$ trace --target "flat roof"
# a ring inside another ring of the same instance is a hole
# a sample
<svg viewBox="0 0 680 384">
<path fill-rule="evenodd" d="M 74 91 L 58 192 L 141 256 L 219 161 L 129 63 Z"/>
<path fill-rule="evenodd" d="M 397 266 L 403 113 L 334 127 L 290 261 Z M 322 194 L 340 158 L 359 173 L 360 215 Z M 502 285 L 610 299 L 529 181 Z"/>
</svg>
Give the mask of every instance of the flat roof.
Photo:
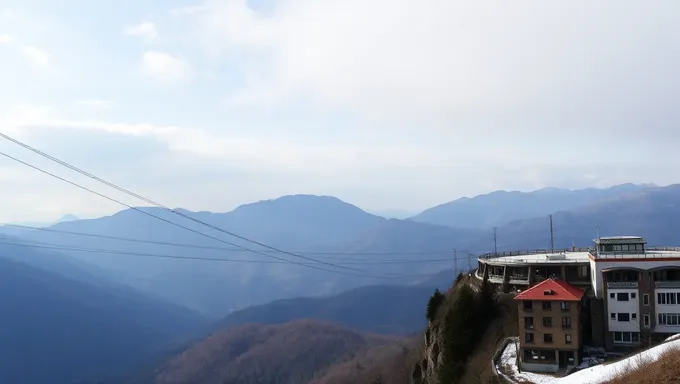
<svg viewBox="0 0 680 384">
<path fill-rule="evenodd" d="M 548 252 L 546 253 L 525 254 L 521 255 L 503 256 L 492 258 L 481 258 L 479 259 L 490 265 L 497 265 L 516 264 L 520 265 L 525 264 L 552 264 L 575 263 L 588 263 L 590 252 L 556 252 L 554 253 Z"/>
</svg>

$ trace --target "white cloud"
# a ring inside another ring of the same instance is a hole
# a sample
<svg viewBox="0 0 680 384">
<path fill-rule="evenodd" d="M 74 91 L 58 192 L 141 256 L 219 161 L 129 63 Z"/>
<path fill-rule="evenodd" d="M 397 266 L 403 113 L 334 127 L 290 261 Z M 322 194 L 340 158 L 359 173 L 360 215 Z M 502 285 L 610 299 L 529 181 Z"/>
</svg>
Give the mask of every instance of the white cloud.
<svg viewBox="0 0 680 384">
<path fill-rule="evenodd" d="M 78 104 L 94 109 L 108 109 L 115 105 L 114 104 L 113 102 L 108 100 L 92 99 L 88 99 L 86 100 L 82 100 L 78 101 Z"/>
<path fill-rule="evenodd" d="M 190 16 L 195 15 L 199 13 L 207 11 L 209 9 L 207 6 L 195 5 L 193 6 L 189 6 L 174 8 L 169 11 L 169 15 L 177 17 L 182 16 Z"/>
<path fill-rule="evenodd" d="M 165 84 L 182 82 L 188 79 L 191 74 L 191 69 L 189 64 L 185 59 L 177 57 L 165 52 L 152 51 L 148 51 L 143 54 L 141 62 L 141 70 L 143 74 L 161 83 Z"/>
<path fill-rule="evenodd" d="M 680 8 L 677 2 L 665 1 L 654 7 L 632 1 L 521 2 L 442 0 L 283 0 L 265 14 L 249 8 L 246 0 L 205 1 L 206 11 L 195 13 L 195 24 L 206 42 L 220 48 L 233 63 L 238 57 L 250 81 L 227 97 L 232 103 L 262 106 L 306 98 L 320 106 L 355 113 L 391 129 L 395 123 L 462 134 L 497 133 L 514 138 L 521 132 L 530 137 L 550 126 L 553 135 L 592 134 L 592 130 L 614 132 L 652 126 L 661 134 L 671 134 L 680 121 L 680 112 L 671 101 L 680 97 L 680 79 L 676 74 L 680 56 L 668 54 L 680 49 L 674 26 L 680 21 Z"/>
<path fill-rule="evenodd" d="M 156 39 L 158 35 L 157 29 L 155 23 L 146 21 L 148 22 L 142 22 L 142 23 L 124 28 L 123 33 L 129 36 L 136 36 L 144 39 L 150 42 Z"/>
<path fill-rule="evenodd" d="M 31 63 L 35 68 L 43 70 L 50 67 L 51 60 L 51 56 L 46 52 L 34 46 L 28 45 L 21 45 L 21 52 Z"/>
<path fill-rule="evenodd" d="M 0 35 L 0 44 L 4 44 L 12 42 L 13 40 L 11 36 L 6 34 L 4 35 Z"/>
</svg>

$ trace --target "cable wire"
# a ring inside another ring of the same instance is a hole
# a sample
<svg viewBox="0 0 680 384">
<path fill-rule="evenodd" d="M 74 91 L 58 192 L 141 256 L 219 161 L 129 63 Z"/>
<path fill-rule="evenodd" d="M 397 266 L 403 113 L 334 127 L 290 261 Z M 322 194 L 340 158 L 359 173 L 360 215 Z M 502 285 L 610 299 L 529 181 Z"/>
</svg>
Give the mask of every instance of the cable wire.
<svg viewBox="0 0 680 384">
<path fill-rule="evenodd" d="M 125 237 L 78 232 L 41 227 L 37 227 L 15 224 L 4 224 L 4 226 L 26 230 L 32 230 L 71 235 L 106 239 L 111 240 L 160 245 L 222 251 L 233 252 L 243 252 L 243 249 L 212 246 L 194 245 L 190 244 L 160 241 L 137 239 Z M 314 255 L 321 258 L 336 255 L 359 256 L 376 256 L 383 255 L 387 256 L 412 255 L 448 255 L 452 252 L 358 252 L 295 252 L 301 254 Z M 348 258 L 332 257 L 340 259 L 354 260 L 354 258 Z M 260 250 L 260 252 L 275 252 L 270 250 Z"/>
<path fill-rule="evenodd" d="M 335 267 L 340 267 L 340 266 L 291 252 L 286 251 L 246 237 L 202 221 L 166 206 L 106 180 L 81 169 L 24 143 L 5 134 L 0 132 L 1 137 L 50 160 L 68 168 L 74 171 L 104 184 L 115 189 L 179 216 L 194 222 L 239 239 L 283 254 Z M 160 218 L 152 214 L 151 216 Z M 344 269 L 349 269 L 345 266 Z"/>
<path fill-rule="evenodd" d="M 250 252 L 258 254 L 278 260 L 302 266 L 309 268 L 328 272 L 353 276 L 359 277 L 378 278 L 383 278 L 379 276 L 361 275 L 360 274 L 343 272 L 285 259 L 241 246 L 182 225 L 145 211 L 130 205 L 114 198 L 110 197 L 50 172 L 0 151 L 0 155 L 22 164 L 40 172 L 48 175 L 81 189 L 99 196 L 108 200 L 119 204 L 146 215 L 167 223 L 200 235 Z M 329 265 L 338 268 L 354 271 L 360 271 L 358 269 L 326 262 L 298 255 L 295 256 L 319 263 Z M 5 137 L 6 135 L 0 133 L 0 136 Z"/>
</svg>

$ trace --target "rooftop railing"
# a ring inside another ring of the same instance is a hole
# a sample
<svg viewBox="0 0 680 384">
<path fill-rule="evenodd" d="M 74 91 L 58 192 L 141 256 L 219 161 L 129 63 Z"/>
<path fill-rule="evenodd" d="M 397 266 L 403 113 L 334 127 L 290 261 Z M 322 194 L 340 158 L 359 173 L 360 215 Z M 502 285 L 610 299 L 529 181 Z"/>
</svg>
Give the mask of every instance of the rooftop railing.
<svg viewBox="0 0 680 384">
<path fill-rule="evenodd" d="M 654 282 L 655 286 L 655 288 L 680 288 L 680 281 L 674 280 L 662 280 L 660 281 L 658 280 Z"/>
<path fill-rule="evenodd" d="M 620 288 L 618 289 L 633 288 L 638 288 L 638 282 L 636 281 L 625 281 L 613 282 L 609 281 L 611 282 L 607 282 L 607 288 L 613 289 Z"/>
<path fill-rule="evenodd" d="M 591 248 L 575 247 L 577 248 L 559 249 L 553 249 L 555 250 L 547 249 L 519 250 L 517 251 L 495 252 L 492 252 L 481 255 L 479 258 L 486 259 L 491 259 L 501 257 L 542 254 L 554 254 L 576 252 L 586 252 L 593 251 L 594 253 L 594 248 L 590 247 Z"/>
<path fill-rule="evenodd" d="M 676 258 L 680 257 L 680 247 L 666 247 L 662 249 L 655 248 L 648 249 L 644 252 L 638 253 L 601 253 L 598 255 L 593 255 L 598 259 L 654 259 L 672 258 Z"/>
</svg>

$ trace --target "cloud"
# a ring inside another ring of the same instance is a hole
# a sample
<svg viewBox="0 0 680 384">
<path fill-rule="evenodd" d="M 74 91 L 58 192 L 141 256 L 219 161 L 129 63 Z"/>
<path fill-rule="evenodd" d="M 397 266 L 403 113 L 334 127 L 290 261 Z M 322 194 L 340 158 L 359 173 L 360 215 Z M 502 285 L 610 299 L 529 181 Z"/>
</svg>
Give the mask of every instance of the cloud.
<svg viewBox="0 0 680 384">
<path fill-rule="evenodd" d="M 143 74 L 161 83 L 168 84 L 182 82 L 188 79 L 191 74 L 191 69 L 189 63 L 182 58 L 177 57 L 165 52 L 152 51 L 148 51 L 143 54 L 141 62 L 141 70 Z"/>
<path fill-rule="evenodd" d="M 46 52 L 34 46 L 28 45 L 21 45 L 21 52 L 30 62 L 35 68 L 43 70 L 50 67 L 51 60 L 51 56 Z"/>
<path fill-rule="evenodd" d="M 81 105 L 94 109 L 108 109 L 114 106 L 114 102 L 108 100 L 92 99 L 88 99 L 86 100 L 82 100 L 78 101 L 78 104 Z"/>
<path fill-rule="evenodd" d="M 668 54 L 680 50 L 680 40 L 673 31 L 680 13 L 678 2 L 665 2 L 654 8 L 632 1 L 550 3 L 536 2 L 471 2 L 464 0 L 376 0 L 368 2 L 359 0 L 282 0 L 266 14 L 250 7 L 247 0 L 205 1 L 206 12 L 197 12 L 193 19 L 202 39 L 222 51 L 231 64 L 238 58 L 249 80 L 226 97 L 234 105 L 269 106 L 303 99 L 318 107 L 350 112 L 391 130 L 396 125 L 468 135 L 494 133 L 525 140 L 550 127 L 550 135 L 562 137 L 578 134 L 637 132 L 644 126 L 652 126 L 662 135 L 674 134 L 680 114 L 671 101 L 680 97 L 680 78 L 675 75 L 680 56 Z"/>
<path fill-rule="evenodd" d="M 146 21 L 148 22 L 142 22 L 142 23 L 124 28 L 123 33 L 129 36 L 136 36 L 144 39 L 149 42 L 150 42 L 156 39 L 158 35 L 157 29 L 155 23 Z"/>
<path fill-rule="evenodd" d="M 0 44 L 4 44 L 9 43 L 13 41 L 13 38 L 9 35 L 0 35 Z"/>
</svg>

